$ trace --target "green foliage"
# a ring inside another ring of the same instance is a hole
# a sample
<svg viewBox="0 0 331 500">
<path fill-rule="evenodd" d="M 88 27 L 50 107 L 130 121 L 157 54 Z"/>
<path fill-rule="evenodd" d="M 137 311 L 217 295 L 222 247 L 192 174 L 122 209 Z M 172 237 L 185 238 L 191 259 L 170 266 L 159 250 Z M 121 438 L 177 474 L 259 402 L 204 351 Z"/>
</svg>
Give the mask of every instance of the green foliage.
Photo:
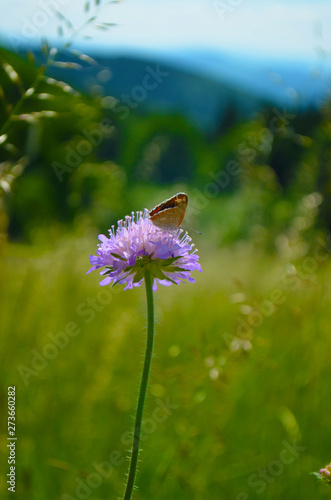
<svg viewBox="0 0 331 500">
<path fill-rule="evenodd" d="M 330 458 L 328 439 L 330 404 L 328 379 L 330 342 L 329 328 L 330 294 L 327 284 L 330 279 L 330 256 L 312 272 L 307 272 L 304 259 L 298 262 L 298 283 L 284 277 L 284 261 L 253 251 L 251 245 L 239 245 L 223 250 L 212 249 L 207 239 L 199 245 L 204 272 L 196 274 L 197 284 L 160 289 L 157 294 L 157 331 L 145 420 L 146 424 L 138 478 L 137 498 L 227 499 L 247 494 L 249 499 L 259 498 L 258 488 L 264 488 L 263 498 L 327 499 L 329 494 L 327 486 L 317 484 L 310 473 Z M 84 275 L 89 266 L 87 255 L 95 251 L 96 235 L 59 240 L 54 249 L 9 245 L 1 262 L 2 285 L 0 290 L 2 345 L 0 360 L 3 402 L 7 385 L 15 385 L 17 396 L 17 499 L 64 498 L 64 493 L 76 498 L 77 480 L 86 482 L 96 470 L 95 465 L 109 460 L 110 454 L 116 452 L 118 463 L 97 488 L 92 488 L 91 499 L 119 498 L 123 491 L 129 445 L 145 340 L 145 321 L 141 313 L 146 308 L 143 289 L 123 292 L 120 287 L 98 287 L 99 276 Z M 279 474 L 276 463 L 281 458 L 285 443 L 305 448 L 296 455 L 287 452 Z M 3 445 L 0 458 L 2 471 L 7 469 L 7 452 Z M 3 476 L 0 486 L 1 498 L 10 498 Z M 262 468 L 268 469 L 267 477 L 258 487 L 257 480 Z M 255 318 L 256 326 L 250 329 L 242 325 L 253 323 L 254 311 L 266 311 Z M 274 296 L 275 310 L 268 310 L 266 301 Z M 32 370 L 32 374 L 23 370 L 22 366 Z"/>
<path fill-rule="evenodd" d="M 126 211 L 144 208 L 152 197 L 156 203 L 164 190 L 166 197 L 177 187 L 188 192 L 193 216 L 188 224 L 203 228 L 218 225 L 217 244 L 232 243 L 238 239 L 252 240 L 270 251 L 280 250 L 287 238 L 289 246 L 303 246 L 321 230 L 328 231 L 331 225 L 330 216 L 330 106 L 327 102 L 320 112 L 309 111 L 296 115 L 281 114 L 277 109 L 267 109 L 249 122 L 229 127 L 221 134 L 205 136 L 181 116 L 144 114 L 138 110 L 121 120 L 103 107 L 102 98 L 82 95 L 63 82 L 47 76 L 48 69 L 61 62 L 61 53 L 44 45 L 45 64 L 38 68 L 10 53 L 2 49 L 2 69 L 0 81 L 3 90 L 2 129 L 5 133 L 0 140 L 5 160 L 1 167 L 2 205 L 2 232 L 9 223 L 10 238 L 33 242 L 44 233 L 46 238 L 49 225 L 70 229 L 76 225 L 89 225 L 89 218 L 103 231 Z M 76 51 L 74 55 L 81 65 L 97 64 L 90 57 Z"/>
<path fill-rule="evenodd" d="M 87 97 L 76 92 L 69 85 L 44 75 L 45 68 L 38 72 L 36 68 L 21 60 L 13 57 L 6 51 L 1 51 L 3 61 L 10 61 L 13 75 L 21 73 L 24 77 L 19 79 L 22 95 L 15 105 L 8 101 L 6 105 L 7 113 L 3 113 L 2 120 L 3 141 L 0 145 L 7 158 L 0 171 L 1 183 L 9 217 L 9 231 L 13 238 L 23 238 L 30 241 L 34 238 L 33 234 L 42 230 L 53 223 L 71 223 L 76 214 L 77 198 L 71 188 L 72 179 L 76 170 L 81 167 L 80 182 L 84 182 L 87 166 L 86 161 L 96 161 L 96 152 L 95 143 L 99 145 L 98 164 L 94 164 L 95 168 L 106 172 L 106 177 L 112 174 L 113 168 L 106 162 L 101 161 L 107 158 L 107 149 L 102 153 L 105 142 L 108 149 L 112 149 L 112 120 L 105 117 L 100 102 L 100 98 Z M 55 52 L 48 60 L 47 65 L 54 64 Z M 6 89 L 6 98 L 11 96 L 10 90 Z M 2 62 L 5 67 L 9 66 L 8 62 Z M 111 186 L 108 195 L 113 191 Z M 90 208 L 87 200 L 86 208 Z M 13 80 L 12 87 L 16 84 Z"/>
<path fill-rule="evenodd" d="M 97 465 L 111 459 L 116 462 L 109 477 L 87 494 L 96 499 L 121 497 L 127 452 L 144 345 L 144 322 L 138 314 L 145 306 L 141 289 L 123 293 L 119 287 L 100 289 L 98 276 L 84 276 L 89 266 L 87 256 L 95 251 L 96 235 L 133 210 L 150 207 L 181 189 L 190 195 L 186 223 L 204 232 L 204 237 L 196 236 L 204 271 L 195 284 L 159 290 L 157 312 L 159 320 L 139 476 L 137 498 L 266 500 L 275 498 L 326 499 L 329 492 L 308 474 L 331 458 L 327 440 L 330 425 L 329 364 L 330 259 L 326 243 L 331 221 L 330 105 L 292 117 L 281 117 L 269 108 L 248 122 L 226 127 L 221 134 L 203 135 L 181 116 L 135 113 L 121 121 L 103 107 L 102 98 L 83 95 L 62 81 L 48 76 L 49 67 L 64 67 L 59 53 L 44 44 L 44 63 L 37 65 L 30 53 L 28 61 L 1 49 L 0 54 L 0 189 L 0 230 L 2 237 L 8 233 L 11 243 L 2 245 L 0 298 L 2 306 L 1 397 L 5 402 L 7 385 L 16 385 L 18 434 L 17 499 L 78 499 L 77 485 L 91 481 Z M 284 464 L 280 459 L 295 440 L 303 449 Z M 69 63 L 69 69 L 95 63 L 89 56 L 76 52 L 77 63 Z M 101 2 L 86 1 L 84 7 L 93 22 Z M 77 34 L 71 22 L 61 17 L 60 33 Z M 0 464 L 7 468 L 6 446 L 0 450 Z M 8 499 L 6 481 L 2 475 L 0 494 Z M 272 467 L 276 463 L 283 468 L 279 474 Z M 269 479 L 260 478 L 266 467 Z M 107 23 L 99 23 L 99 29 L 109 28 Z"/>
</svg>

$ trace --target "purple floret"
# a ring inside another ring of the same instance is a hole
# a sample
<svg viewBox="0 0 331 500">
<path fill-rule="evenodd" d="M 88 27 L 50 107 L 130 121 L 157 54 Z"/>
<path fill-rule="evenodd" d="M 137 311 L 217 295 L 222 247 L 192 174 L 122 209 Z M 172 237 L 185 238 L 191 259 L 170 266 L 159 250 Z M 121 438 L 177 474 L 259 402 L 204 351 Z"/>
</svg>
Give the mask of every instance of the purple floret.
<svg viewBox="0 0 331 500">
<path fill-rule="evenodd" d="M 126 216 L 124 221 L 120 220 L 115 231 L 114 225 L 109 231 L 109 239 L 104 235 L 99 235 L 100 242 L 95 256 L 91 254 L 90 259 L 92 267 L 88 272 L 101 268 L 100 274 L 107 276 L 100 282 L 102 286 L 115 283 L 124 284 L 126 289 L 131 289 L 142 284 L 143 278 L 144 266 L 148 266 L 153 276 L 153 290 L 157 290 L 157 283 L 167 286 L 185 281 L 194 282 L 190 272 L 195 270 L 202 271 L 196 251 L 189 235 L 181 229 L 174 233 L 159 229 L 149 219 L 148 210 L 142 212 L 132 213 L 132 216 Z"/>
</svg>

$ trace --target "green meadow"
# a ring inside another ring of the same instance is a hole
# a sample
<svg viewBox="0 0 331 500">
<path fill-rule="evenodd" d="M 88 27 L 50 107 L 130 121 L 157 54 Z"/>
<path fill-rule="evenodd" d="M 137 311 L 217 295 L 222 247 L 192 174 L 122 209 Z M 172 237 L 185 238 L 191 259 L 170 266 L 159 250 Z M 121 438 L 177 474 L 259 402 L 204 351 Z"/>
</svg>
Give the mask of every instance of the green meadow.
<svg viewBox="0 0 331 500">
<path fill-rule="evenodd" d="M 159 287 L 156 293 L 156 338 L 145 411 L 135 500 L 273 500 L 277 499 L 320 500 L 330 498 L 330 486 L 311 475 L 331 461 L 330 332 L 331 288 L 331 254 L 329 236 L 331 222 L 330 102 L 315 110 L 307 109 L 284 121 L 279 110 L 267 106 L 246 120 L 230 120 L 209 134 L 182 116 L 139 107 L 123 121 L 104 104 L 103 95 L 84 95 L 56 78 L 55 68 L 57 54 L 44 42 L 41 53 L 46 61 L 40 62 L 31 51 L 23 56 L 0 49 L 0 237 L 0 394 L 1 402 L 0 429 L 1 499 L 36 500 L 122 500 L 129 463 L 133 424 L 146 340 L 146 302 L 144 286 L 123 292 L 121 285 L 101 287 L 98 272 L 89 273 L 89 255 L 96 253 L 98 237 L 130 212 L 150 208 L 182 190 L 190 197 L 184 223 L 198 250 L 203 273 L 194 272 L 195 283 Z M 16 419 L 15 464 L 16 494 L 8 490 L 9 458 L 7 419 L 7 393 L 15 387 Z M 113 124 L 96 145 L 91 142 L 104 118 Z"/>
<path fill-rule="evenodd" d="M 330 257 L 325 247 L 320 247 L 316 257 L 301 259 L 295 275 L 286 273 L 286 265 L 278 258 L 272 258 L 246 242 L 218 250 L 210 244 L 208 234 L 194 236 L 200 255 L 203 273 L 195 273 L 196 283 L 162 288 L 156 292 L 157 333 L 144 423 L 143 441 L 135 499 L 273 499 L 277 498 L 326 499 L 330 493 L 327 485 L 320 484 L 311 474 L 330 460 L 329 435 L 331 403 L 329 395 L 330 341 Z M 121 497 L 128 465 L 132 421 L 142 366 L 146 329 L 144 288 L 123 292 L 120 286 L 101 288 L 98 274 L 84 275 L 89 266 L 88 254 L 95 251 L 96 237 L 68 237 L 40 250 L 26 245 L 5 246 L 1 266 L 1 344 L 2 406 L 6 405 L 6 386 L 16 386 L 17 414 L 17 499 L 116 499 Z M 2 498 L 12 498 L 3 475 L 0 486 Z M 7 449 L 2 445 L 1 462 L 6 471 Z M 5 431 L 6 423 L 4 412 L 1 425 Z"/>
</svg>

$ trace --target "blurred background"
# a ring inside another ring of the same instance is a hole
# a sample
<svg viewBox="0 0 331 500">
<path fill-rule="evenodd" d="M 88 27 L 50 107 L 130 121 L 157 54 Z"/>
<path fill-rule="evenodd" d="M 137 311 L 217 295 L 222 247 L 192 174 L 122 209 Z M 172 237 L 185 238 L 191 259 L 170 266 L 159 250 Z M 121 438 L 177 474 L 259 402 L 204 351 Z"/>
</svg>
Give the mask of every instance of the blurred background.
<svg viewBox="0 0 331 500">
<path fill-rule="evenodd" d="M 117 499 L 123 494 L 131 430 L 141 372 L 146 330 L 144 289 L 124 292 L 119 287 L 100 289 L 98 273 L 86 276 L 90 254 L 95 254 L 98 236 L 130 212 L 152 207 L 181 190 L 190 196 L 185 223 L 199 251 L 203 274 L 196 273 L 196 284 L 162 289 L 156 293 L 157 332 L 135 499 L 245 500 L 285 498 L 327 499 L 331 492 L 311 474 L 331 461 L 330 334 L 331 123 L 330 91 L 331 77 L 331 12 L 328 1 L 221 0 L 169 1 L 129 0 L 109 2 L 101 0 L 3 0 L 0 27 L 0 192 L 1 408 L 7 408 L 7 386 L 17 386 L 17 499 Z M 8 487 L 7 413 L 0 413 L 1 498 L 10 498 Z"/>
</svg>

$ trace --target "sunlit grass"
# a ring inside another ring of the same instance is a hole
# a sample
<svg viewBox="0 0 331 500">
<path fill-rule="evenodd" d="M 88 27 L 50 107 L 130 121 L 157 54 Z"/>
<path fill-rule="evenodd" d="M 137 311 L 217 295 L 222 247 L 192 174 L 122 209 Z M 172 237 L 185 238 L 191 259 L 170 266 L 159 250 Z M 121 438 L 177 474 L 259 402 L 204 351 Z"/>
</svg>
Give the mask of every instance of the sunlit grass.
<svg viewBox="0 0 331 500">
<path fill-rule="evenodd" d="M 204 273 L 195 273 L 197 284 L 160 289 L 156 296 L 157 332 L 146 416 L 146 426 L 138 478 L 137 499 L 223 499 L 328 498 L 329 489 L 309 474 L 330 461 L 329 436 L 331 402 L 328 394 L 331 341 L 329 331 L 330 292 L 327 287 L 331 268 L 329 260 L 300 282 L 295 291 L 283 281 L 285 266 L 279 259 L 254 252 L 249 245 L 237 245 L 230 249 L 212 250 L 202 238 L 200 253 Z M 113 451 L 118 461 L 109 477 L 103 477 L 100 485 L 86 490 L 86 499 L 115 499 L 122 495 L 130 440 L 127 434 L 131 429 L 143 357 L 145 330 L 145 299 L 143 289 L 124 292 L 117 286 L 108 297 L 100 294 L 99 275 L 84 275 L 89 266 L 88 254 L 94 252 L 96 241 L 63 239 L 56 247 L 39 250 L 26 246 L 8 246 L 1 264 L 1 346 L 2 398 L 5 402 L 7 385 L 16 385 L 17 401 L 18 468 L 17 499 L 79 499 L 77 487 L 92 483 L 97 464 L 108 460 Z M 263 315 L 261 323 L 241 345 L 236 338 L 239 322 L 246 321 L 250 311 L 260 309 L 276 288 L 282 289 L 283 300 L 269 316 Z M 56 354 L 37 369 L 31 364 L 36 352 L 42 354 L 53 337 L 71 327 L 72 321 L 80 331 Z M 295 442 L 304 449 L 285 464 L 281 460 L 285 444 Z M 24 382 L 17 369 L 19 365 L 35 370 Z M 7 470 L 6 447 L 1 445 L 1 463 Z M 6 499 L 7 486 L 2 475 L 0 491 Z M 4 425 L 0 441 L 5 445 L 6 433 Z M 267 479 L 260 478 L 261 469 L 267 469 Z M 88 305 L 88 299 L 95 300 L 94 306 Z M 155 414 L 164 417 L 156 421 Z"/>
</svg>

